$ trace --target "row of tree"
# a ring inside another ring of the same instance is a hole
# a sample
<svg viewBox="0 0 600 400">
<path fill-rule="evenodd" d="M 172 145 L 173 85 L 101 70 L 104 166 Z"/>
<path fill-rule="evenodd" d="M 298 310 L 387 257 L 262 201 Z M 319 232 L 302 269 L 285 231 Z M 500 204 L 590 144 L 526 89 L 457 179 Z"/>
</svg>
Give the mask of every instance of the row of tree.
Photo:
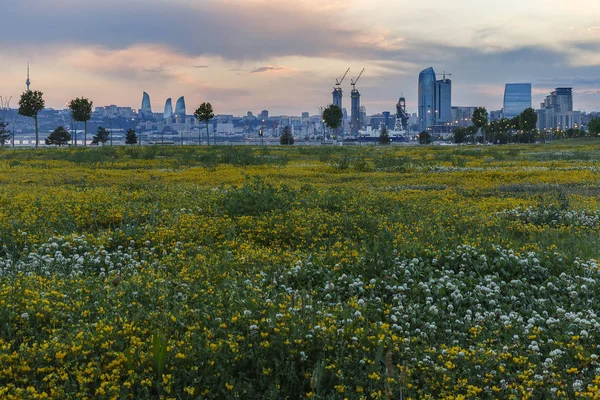
<svg viewBox="0 0 600 400">
<path fill-rule="evenodd" d="M 472 126 L 456 129 L 454 133 L 454 139 L 455 143 L 486 141 L 503 144 L 512 142 L 529 143 L 533 141 L 545 139 L 546 133 L 536 131 L 537 121 L 537 114 L 533 108 L 527 108 L 520 115 L 510 119 L 504 118 L 496 121 L 488 122 L 488 111 L 483 107 L 479 107 L 475 109 L 472 118 Z M 565 131 L 557 131 L 556 134 L 561 137 L 567 137 L 571 138 L 582 137 L 587 135 L 586 131 L 582 129 L 571 128 Z M 590 136 L 600 136 L 600 118 L 594 118 L 588 125 L 588 131 Z"/>
<path fill-rule="evenodd" d="M 45 140 L 45 145 L 54 145 L 61 146 L 68 145 L 72 138 L 72 134 L 62 126 L 58 126 Z M 111 139 L 111 135 L 109 131 L 103 127 L 99 127 L 97 132 L 92 139 L 91 144 L 96 145 L 100 144 L 104 145 Z M 138 138 L 135 130 L 129 129 L 127 132 L 124 144 L 133 145 L 138 143 Z"/>
<path fill-rule="evenodd" d="M 45 108 L 45 102 L 42 91 L 26 91 L 20 97 L 18 114 L 28 117 L 33 118 L 35 123 L 35 146 L 38 147 L 39 141 L 38 114 Z M 93 102 L 84 97 L 79 97 L 70 101 L 67 106 L 71 111 L 71 115 L 74 121 L 80 122 L 84 122 L 84 146 L 87 145 L 87 123 L 91 118 Z M 209 121 L 215 117 L 211 103 L 206 102 L 201 104 L 194 113 L 194 117 L 200 122 L 205 122 L 206 128 L 207 144 L 210 144 L 209 131 Z M 71 134 L 63 127 L 59 127 L 51 133 L 46 141 L 46 144 L 65 145 L 71 140 Z M 106 143 L 110 137 L 108 131 L 104 128 L 100 127 L 97 133 L 92 140 L 92 144 Z M 10 137 L 11 133 L 4 122 L 0 121 L 0 141 L 3 145 Z M 134 131 L 130 129 L 127 133 L 126 140 L 126 144 L 133 144 L 137 143 L 137 136 Z M 199 144 L 201 141 L 201 136 L 199 132 Z"/>
</svg>

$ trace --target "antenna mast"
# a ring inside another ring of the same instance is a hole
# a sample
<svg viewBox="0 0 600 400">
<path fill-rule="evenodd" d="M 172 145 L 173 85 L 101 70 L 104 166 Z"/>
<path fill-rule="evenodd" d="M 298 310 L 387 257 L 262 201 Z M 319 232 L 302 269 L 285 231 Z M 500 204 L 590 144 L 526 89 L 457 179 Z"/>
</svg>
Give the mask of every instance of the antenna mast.
<svg viewBox="0 0 600 400">
<path fill-rule="evenodd" d="M 27 92 L 30 92 L 30 67 L 28 62 L 27 65 L 27 78 L 26 80 Z"/>
</svg>

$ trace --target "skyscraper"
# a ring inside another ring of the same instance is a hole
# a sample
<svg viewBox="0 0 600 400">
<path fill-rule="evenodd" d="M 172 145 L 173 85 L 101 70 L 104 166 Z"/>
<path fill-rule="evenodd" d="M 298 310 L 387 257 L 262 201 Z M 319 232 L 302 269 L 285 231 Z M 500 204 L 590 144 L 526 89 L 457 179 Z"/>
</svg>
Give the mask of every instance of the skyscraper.
<svg viewBox="0 0 600 400">
<path fill-rule="evenodd" d="M 341 110 L 342 106 L 342 102 L 343 92 L 341 88 L 339 87 L 335 87 L 332 93 L 333 97 L 333 105 L 335 105 L 339 107 Z"/>
<path fill-rule="evenodd" d="M 513 118 L 518 116 L 526 109 L 531 107 L 532 103 L 532 96 L 531 91 L 532 87 L 531 83 L 513 83 L 511 84 L 506 84 L 504 98 L 504 107 L 503 112 L 504 118 Z"/>
<path fill-rule="evenodd" d="M 144 119 L 150 119 L 153 117 L 152 112 L 149 94 L 145 92 L 143 92 L 143 98 L 140 113 L 141 118 Z"/>
<path fill-rule="evenodd" d="M 172 100 L 173 99 L 169 98 L 166 101 L 166 102 L 164 110 L 164 114 L 163 118 L 166 120 L 169 120 L 172 116 L 173 115 Z"/>
<path fill-rule="evenodd" d="M 351 93 L 351 118 L 350 122 L 351 126 L 352 134 L 357 135 L 359 130 L 361 126 L 360 109 L 360 95 L 361 97 L 359 90 L 353 89 Z"/>
<path fill-rule="evenodd" d="M 538 118 L 537 128 L 541 130 L 552 129 L 559 129 L 564 130 L 581 126 L 581 113 L 573 110 L 573 103 L 572 88 L 557 88 L 547 96 L 541 104 L 541 108 L 537 110 Z"/>
<path fill-rule="evenodd" d="M 175 117 L 184 118 L 185 118 L 186 114 L 186 109 L 184 97 L 182 95 L 177 101 L 175 109 Z"/>
<path fill-rule="evenodd" d="M 429 67 L 421 72 L 419 75 L 418 90 L 418 107 L 419 129 L 420 131 L 424 131 L 434 125 L 435 117 L 435 98 L 436 76 L 433 68 Z"/>
<path fill-rule="evenodd" d="M 435 123 L 447 123 L 452 121 L 451 89 L 451 80 L 444 77 L 444 79 L 436 81 L 435 88 Z"/>
</svg>

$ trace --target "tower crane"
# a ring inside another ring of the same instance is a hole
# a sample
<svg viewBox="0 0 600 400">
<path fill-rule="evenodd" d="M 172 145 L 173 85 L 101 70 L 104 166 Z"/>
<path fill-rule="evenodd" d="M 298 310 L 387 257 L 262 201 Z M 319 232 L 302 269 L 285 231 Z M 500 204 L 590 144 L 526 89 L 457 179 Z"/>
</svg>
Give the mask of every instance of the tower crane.
<svg viewBox="0 0 600 400">
<path fill-rule="evenodd" d="M 342 83 L 350 70 L 350 68 L 348 68 L 345 73 L 342 77 L 342 78 L 338 80 L 336 77 L 336 85 L 337 87 L 341 86 Z"/>
<path fill-rule="evenodd" d="M 358 82 L 365 70 L 365 68 L 362 69 L 362 70 L 356 79 L 357 80 L 351 79 L 351 84 L 353 88 L 353 90 L 357 90 L 355 88 L 355 86 Z"/>
<path fill-rule="evenodd" d="M 446 73 L 446 71 L 443 71 L 443 78 L 444 82 L 446 80 L 446 76 L 451 76 L 454 74 L 450 73 Z"/>
</svg>

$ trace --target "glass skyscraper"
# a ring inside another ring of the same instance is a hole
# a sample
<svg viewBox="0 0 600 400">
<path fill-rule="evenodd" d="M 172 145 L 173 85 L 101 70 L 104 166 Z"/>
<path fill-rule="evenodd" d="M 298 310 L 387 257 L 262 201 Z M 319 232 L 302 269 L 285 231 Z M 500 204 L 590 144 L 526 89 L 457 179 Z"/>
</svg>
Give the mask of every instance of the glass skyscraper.
<svg viewBox="0 0 600 400">
<path fill-rule="evenodd" d="M 511 84 L 506 84 L 504 98 L 504 107 L 503 112 L 504 118 L 513 118 L 519 116 L 526 108 L 531 108 L 532 102 L 532 87 L 531 83 L 513 83 Z"/>
<path fill-rule="evenodd" d="M 445 79 L 436 81 L 435 89 L 435 123 L 447 123 L 452 121 L 451 91 L 451 80 L 443 78 Z"/>
<path fill-rule="evenodd" d="M 424 70 L 419 74 L 418 93 L 418 107 L 419 129 L 421 131 L 425 131 L 434 124 L 435 118 L 435 94 L 436 76 L 434 71 L 431 67 Z"/>
<path fill-rule="evenodd" d="M 421 131 L 433 130 L 434 126 L 443 126 L 452 121 L 452 104 L 451 99 L 452 95 L 451 86 L 451 80 L 445 77 L 441 80 L 436 80 L 436 75 L 434 70 L 430 67 L 422 71 L 419 76 L 418 93 L 418 107 L 419 129 Z"/>
<path fill-rule="evenodd" d="M 148 94 L 149 93 L 143 92 L 143 98 L 140 113 L 141 118 L 145 119 L 150 118 L 152 118 L 152 111 L 150 99 L 150 98 Z"/>
<path fill-rule="evenodd" d="M 175 110 L 175 117 L 177 117 L 185 119 L 186 113 L 186 109 L 184 97 L 182 96 L 177 100 Z"/>
<path fill-rule="evenodd" d="M 172 117 L 173 113 L 172 103 L 172 99 L 170 98 L 168 98 L 165 105 L 163 119 L 168 120 Z"/>
</svg>

